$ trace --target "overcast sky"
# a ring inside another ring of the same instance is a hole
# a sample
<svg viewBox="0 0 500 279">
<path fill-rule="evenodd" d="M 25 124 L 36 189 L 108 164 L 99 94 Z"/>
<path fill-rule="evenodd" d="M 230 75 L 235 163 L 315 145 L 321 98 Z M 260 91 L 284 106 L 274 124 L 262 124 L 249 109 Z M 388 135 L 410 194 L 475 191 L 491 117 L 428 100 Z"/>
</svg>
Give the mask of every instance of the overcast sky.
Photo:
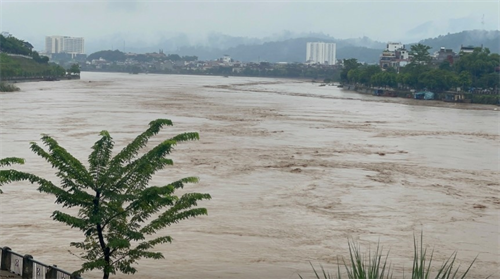
<svg viewBox="0 0 500 279">
<path fill-rule="evenodd" d="M 286 30 L 297 33 L 306 32 L 322 32 L 337 38 L 353 38 L 365 36 L 382 41 L 395 41 L 408 40 L 473 29 L 499 30 L 500 21 L 500 5 L 498 0 L 442 1 L 367 0 L 363 1 L 256 1 L 168 1 L 164 0 L 146 1 L 80 0 L 76 1 L 14 0 L 0 0 L 1 16 L 1 30 L 9 32 L 18 38 L 32 42 L 36 49 L 43 50 L 44 37 L 48 35 L 62 35 L 78 37 L 84 37 L 86 41 L 102 41 L 106 43 L 125 38 L 132 44 L 140 42 L 147 44 L 157 43 L 161 38 L 171 37 L 180 33 L 186 33 L 192 39 L 201 38 L 213 32 L 235 36 L 266 37 Z"/>
</svg>

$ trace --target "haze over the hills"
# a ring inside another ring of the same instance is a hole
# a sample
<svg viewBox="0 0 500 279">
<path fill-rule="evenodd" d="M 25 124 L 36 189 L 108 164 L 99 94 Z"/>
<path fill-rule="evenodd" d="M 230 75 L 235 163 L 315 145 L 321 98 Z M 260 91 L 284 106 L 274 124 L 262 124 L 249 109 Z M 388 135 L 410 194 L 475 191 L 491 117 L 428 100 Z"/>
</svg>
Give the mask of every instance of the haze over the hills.
<svg viewBox="0 0 500 279">
<path fill-rule="evenodd" d="M 209 44 L 193 46 L 187 44 L 182 46 L 175 44 L 175 40 L 164 42 L 156 46 L 152 46 L 133 49 L 136 53 L 154 52 L 161 48 L 167 53 L 174 53 L 183 56 L 196 56 L 201 60 L 213 60 L 229 54 L 235 60 L 246 62 L 257 62 L 261 61 L 274 62 L 305 62 L 306 43 L 312 41 L 335 42 L 337 46 L 337 59 L 357 58 L 359 62 L 375 63 L 379 60 L 380 52 L 386 47 L 386 43 L 372 40 L 367 37 L 352 39 L 336 39 L 327 35 L 310 33 L 297 38 L 292 38 L 275 41 L 267 41 L 258 39 L 235 37 L 224 35 L 213 35 Z M 408 50 L 414 43 L 422 43 L 431 47 L 431 52 L 435 51 L 442 47 L 451 48 L 457 53 L 462 45 L 485 46 L 493 52 L 500 53 L 500 31 L 470 30 L 451 34 L 443 35 L 433 38 L 429 38 L 407 44 Z M 163 47 L 173 44 L 175 48 L 168 50 Z"/>
<path fill-rule="evenodd" d="M 240 45 L 260 44 L 306 37 L 324 39 L 370 38 L 376 42 L 372 45 L 362 45 L 371 48 L 378 48 L 378 42 L 397 41 L 409 43 L 450 33 L 473 29 L 499 30 L 499 2 L 490 0 L 461 2 L 451 0 L 435 1 L 385 0 L 351 1 L 295 2 L 282 0 L 251 2 L 235 0 L 211 1 L 207 0 L 189 1 L 169 1 L 165 0 L 151 1 L 82 0 L 78 1 L 30 0 L 2 0 L 0 8 L 2 21 L 1 29 L 32 43 L 36 50 L 44 51 L 44 37 L 51 35 L 82 36 L 86 41 L 86 50 L 87 54 L 104 49 L 118 49 L 128 51 L 156 51 L 160 48 L 170 52 L 187 47 L 206 47 L 214 49 L 226 49 Z"/>
</svg>

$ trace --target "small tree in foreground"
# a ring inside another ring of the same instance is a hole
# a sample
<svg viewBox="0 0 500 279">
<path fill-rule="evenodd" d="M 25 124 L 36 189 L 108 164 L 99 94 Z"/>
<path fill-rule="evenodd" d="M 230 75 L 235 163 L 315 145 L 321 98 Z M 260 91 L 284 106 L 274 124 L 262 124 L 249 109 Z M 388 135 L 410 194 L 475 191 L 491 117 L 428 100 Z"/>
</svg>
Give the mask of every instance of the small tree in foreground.
<svg viewBox="0 0 500 279">
<path fill-rule="evenodd" d="M 149 251 L 156 245 L 173 241 L 170 236 L 152 237 L 160 230 L 172 224 L 188 218 L 207 214 L 206 208 L 197 208 L 197 202 L 211 198 L 209 194 L 187 193 L 179 197 L 174 195 L 175 190 L 181 188 L 187 183 L 195 183 L 199 180 L 195 177 L 187 177 L 164 186 L 147 186 L 153 174 L 167 166 L 173 164 L 172 160 L 165 158 L 178 142 L 200 139 L 198 133 L 183 133 L 162 142 L 144 154 L 139 156 L 139 151 L 146 146 L 148 140 L 159 132 L 164 125 L 173 126 L 172 121 L 164 119 L 158 119 L 150 123 L 150 127 L 136 138 L 115 156 L 112 157 L 113 140 L 107 131 L 100 132 L 101 138 L 95 143 L 89 156 L 89 168 L 86 167 L 48 135 L 43 135 L 41 139 L 49 150 L 45 150 L 35 143 L 31 143 L 31 150 L 46 160 L 57 170 L 56 174 L 61 180 L 60 186 L 35 175 L 15 170 L 0 170 L 0 185 L 7 183 L 26 180 L 39 185 L 38 191 L 56 195 L 56 202 L 64 207 L 80 209 L 76 216 L 57 211 L 52 214 L 53 219 L 79 229 L 84 233 L 85 239 L 81 242 L 71 242 L 70 245 L 84 250 L 82 257 L 85 261 L 78 273 L 96 269 L 103 271 L 103 278 L 107 278 L 118 271 L 127 274 L 138 271 L 132 266 L 140 258 L 163 259 L 162 253 Z M 0 164 L 23 163 L 21 158 L 4 158 Z"/>
<path fill-rule="evenodd" d="M 13 165 L 14 164 L 24 164 L 24 159 L 12 157 L 7 157 L 9 158 L 0 159 L 0 167 L 9 166 Z M 3 181 L 1 175 L 0 178 L 0 185 L 1 185 Z M 1 189 L 0 190 L 0 194 L 3 193 Z"/>
</svg>

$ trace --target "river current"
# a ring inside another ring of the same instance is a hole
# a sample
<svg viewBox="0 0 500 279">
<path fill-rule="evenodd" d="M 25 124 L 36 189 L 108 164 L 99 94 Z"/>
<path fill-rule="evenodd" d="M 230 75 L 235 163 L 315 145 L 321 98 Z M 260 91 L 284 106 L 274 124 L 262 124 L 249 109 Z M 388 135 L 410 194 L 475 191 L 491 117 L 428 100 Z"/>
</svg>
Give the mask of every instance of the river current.
<svg viewBox="0 0 500 279">
<path fill-rule="evenodd" d="M 176 164 L 158 173 L 150 185 L 162 185 L 187 176 L 199 176 L 200 183 L 189 186 L 182 191 L 210 193 L 213 199 L 199 204 L 208 209 L 209 215 L 180 222 L 162 231 L 174 238 L 174 243 L 156 246 L 164 254 L 165 260 L 140 260 L 136 276 L 118 275 L 114 278 L 298 278 L 312 276 L 309 261 L 335 273 L 337 260 L 348 255 L 348 240 L 355 240 L 365 252 L 379 243 L 388 252 L 396 275 L 412 268 L 413 237 L 424 233 L 424 244 L 434 251 L 435 266 L 439 266 L 454 250 L 458 252 L 457 260 L 464 268 L 477 256 L 477 260 L 470 272 L 472 278 L 499 278 L 500 252 L 499 240 L 500 220 L 500 155 L 499 112 L 496 106 L 459 104 L 364 95 L 310 82 L 281 79 L 163 75 L 139 75 L 83 72 L 81 81 L 20 83 L 21 92 L 0 93 L 1 158 L 13 156 L 25 158 L 26 164 L 17 168 L 57 181 L 53 169 L 29 150 L 29 142 L 40 142 L 40 134 L 49 134 L 78 159 L 85 162 L 101 130 L 107 130 L 115 139 L 115 152 L 148 127 L 150 121 L 159 118 L 171 119 L 175 126 L 165 128 L 148 146 L 182 132 L 195 131 L 200 133 L 200 140 L 177 145 L 171 157 Z M 61 208 L 50 195 L 40 193 L 29 182 L 1 186 L 5 194 L 0 195 L 0 244 L 22 254 L 32 254 L 36 260 L 70 271 L 78 269 L 82 261 L 68 243 L 83 240 L 82 233 L 50 219 L 52 212 Z M 84 278 L 99 278 L 99 272 L 89 272 Z"/>
</svg>

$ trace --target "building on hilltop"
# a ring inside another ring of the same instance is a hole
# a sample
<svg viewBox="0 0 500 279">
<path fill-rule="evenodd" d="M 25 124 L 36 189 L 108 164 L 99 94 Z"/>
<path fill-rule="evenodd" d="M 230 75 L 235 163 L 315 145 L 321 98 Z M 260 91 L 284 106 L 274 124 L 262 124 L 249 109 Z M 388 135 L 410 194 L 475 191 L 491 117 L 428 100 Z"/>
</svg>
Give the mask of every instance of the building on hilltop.
<svg viewBox="0 0 500 279">
<path fill-rule="evenodd" d="M 336 65 L 336 43 L 312 42 L 308 42 L 306 52 L 306 63 L 311 64 L 317 64 Z"/>
<path fill-rule="evenodd" d="M 451 49 L 446 49 L 445 47 L 441 47 L 438 51 L 434 52 L 433 56 L 433 60 L 438 64 L 443 62 L 444 61 L 448 61 L 450 65 L 453 65 L 454 61 L 456 58 L 457 54 Z"/>
<path fill-rule="evenodd" d="M 379 65 L 383 70 L 391 67 L 395 69 L 399 72 L 399 68 L 406 66 L 410 61 L 410 56 L 408 51 L 403 44 L 399 43 L 389 42 L 384 50 L 380 56 Z"/>
<path fill-rule="evenodd" d="M 45 45 L 45 53 L 49 54 L 62 53 L 67 53 L 73 55 L 81 54 L 85 54 L 84 41 L 84 37 L 56 36 L 46 36 Z"/>
<path fill-rule="evenodd" d="M 479 47 L 470 46 L 472 45 L 466 46 L 461 45 L 459 52 L 464 53 L 472 53 L 476 47 L 477 48 Z M 483 48 L 483 45 L 482 45 L 478 48 Z"/>
<path fill-rule="evenodd" d="M 391 51 L 395 51 L 399 49 L 405 49 L 405 45 L 401 44 L 403 43 L 397 42 L 398 43 L 394 42 L 388 42 L 386 46 L 386 50 Z"/>
</svg>

